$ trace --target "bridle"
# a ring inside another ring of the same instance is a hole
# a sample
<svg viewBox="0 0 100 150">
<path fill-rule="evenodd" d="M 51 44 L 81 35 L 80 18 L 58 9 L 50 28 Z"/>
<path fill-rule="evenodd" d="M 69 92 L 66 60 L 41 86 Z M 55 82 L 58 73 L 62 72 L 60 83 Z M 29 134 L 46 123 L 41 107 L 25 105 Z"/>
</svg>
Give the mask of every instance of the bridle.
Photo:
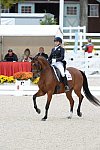
<svg viewBox="0 0 100 150">
<path fill-rule="evenodd" d="M 36 69 L 33 69 L 33 66 L 32 68 L 31 72 L 32 70 L 32 73 L 40 74 L 42 70 L 41 65 L 40 67 L 39 61 L 36 65 L 36 63 L 34 63 L 31 65 L 36 67 Z"/>
<path fill-rule="evenodd" d="M 36 69 L 33 69 L 33 66 L 31 71 L 32 73 L 36 73 L 35 74 L 33 78 L 39 77 L 42 72 L 46 72 L 44 71 L 49 67 L 47 67 L 44 69 L 42 69 L 42 67 L 38 60 L 37 61 L 36 59 L 37 63 L 33 62 L 32 65 L 32 67 L 33 65 Z"/>
</svg>

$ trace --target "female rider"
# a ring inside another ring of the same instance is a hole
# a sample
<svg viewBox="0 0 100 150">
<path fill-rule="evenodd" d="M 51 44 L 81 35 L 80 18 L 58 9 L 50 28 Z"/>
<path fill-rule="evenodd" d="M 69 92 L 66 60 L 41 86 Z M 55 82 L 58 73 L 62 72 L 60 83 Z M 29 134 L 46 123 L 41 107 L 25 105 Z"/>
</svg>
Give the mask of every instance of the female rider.
<svg viewBox="0 0 100 150">
<path fill-rule="evenodd" d="M 62 41 L 63 40 L 59 37 L 56 37 L 54 40 L 55 46 L 52 50 L 50 55 L 48 59 L 48 60 L 52 66 L 53 65 L 56 66 L 60 71 L 61 75 L 62 75 L 65 88 L 65 92 L 69 91 L 70 89 L 68 85 L 67 79 L 65 73 L 64 69 L 65 71 L 64 67 L 63 62 L 64 64 L 64 55 L 65 51 L 63 47 L 61 47 Z"/>
</svg>

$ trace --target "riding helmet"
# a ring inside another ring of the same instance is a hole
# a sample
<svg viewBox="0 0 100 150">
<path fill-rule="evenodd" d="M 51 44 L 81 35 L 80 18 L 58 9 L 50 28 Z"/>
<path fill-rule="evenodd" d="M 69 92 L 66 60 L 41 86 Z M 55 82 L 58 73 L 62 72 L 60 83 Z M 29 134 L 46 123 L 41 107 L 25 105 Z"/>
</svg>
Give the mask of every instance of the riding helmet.
<svg viewBox="0 0 100 150">
<path fill-rule="evenodd" d="M 55 37 L 54 42 L 57 41 L 61 43 L 62 43 L 62 39 L 59 37 Z"/>
</svg>

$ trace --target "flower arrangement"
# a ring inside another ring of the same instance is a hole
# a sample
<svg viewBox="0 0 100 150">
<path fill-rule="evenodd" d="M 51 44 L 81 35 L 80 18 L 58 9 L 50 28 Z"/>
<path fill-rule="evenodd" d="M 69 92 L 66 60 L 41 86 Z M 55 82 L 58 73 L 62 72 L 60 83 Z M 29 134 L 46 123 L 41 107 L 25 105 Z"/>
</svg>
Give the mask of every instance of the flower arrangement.
<svg viewBox="0 0 100 150">
<path fill-rule="evenodd" d="M 0 84 L 7 83 L 15 83 L 15 79 L 20 80 L 26 80 L 30 79 L 31 80 L 33 84 L 37 84 L 39 81 L 40 77 L 38 77 L 33 80 L 33 76 L 32 72 L 18 72 L 13 75 L 14 76 L 9 76 L 9 77 L 4 75 L 0 75 Z"/>
<path fill-rule="evenodd" d="M 33 75 L 32 72 L 18 72 L 13 75 L 14 77 L 14 79 L 21 80 L 26 80 L 31 79 Z"/>
<path fill-rule="evenodd" d="M 0 75 L 0 83 L 2 84 L 6 82 L 8 83 L 12 83 L 16 81 L 15 80 L 13 76 L 9 76 L 9 77 L 4 75 Z"/>
</svg>

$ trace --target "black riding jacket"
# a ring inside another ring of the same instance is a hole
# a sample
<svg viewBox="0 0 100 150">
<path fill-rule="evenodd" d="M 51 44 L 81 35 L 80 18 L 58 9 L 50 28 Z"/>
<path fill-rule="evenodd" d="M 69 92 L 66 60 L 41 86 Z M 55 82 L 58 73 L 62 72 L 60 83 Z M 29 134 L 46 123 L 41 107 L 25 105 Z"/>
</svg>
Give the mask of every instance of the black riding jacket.
<svg viewBox="0 0 100 150">
<path fill-rule="evenodd" d="M 56 51 L 55 48 L 53 48 L 50 55 L 48 59 L 49 62 L 52 63 L 52 60 L 53 58 L 56 59 L 56 62 L 60 62 L 58 61 L 62 62 L 64 59 L 64 54 L 65 52 L 64 47 L 63 49 L 60 45 L 59 47 L 57 47 Z"/>
</svg>

